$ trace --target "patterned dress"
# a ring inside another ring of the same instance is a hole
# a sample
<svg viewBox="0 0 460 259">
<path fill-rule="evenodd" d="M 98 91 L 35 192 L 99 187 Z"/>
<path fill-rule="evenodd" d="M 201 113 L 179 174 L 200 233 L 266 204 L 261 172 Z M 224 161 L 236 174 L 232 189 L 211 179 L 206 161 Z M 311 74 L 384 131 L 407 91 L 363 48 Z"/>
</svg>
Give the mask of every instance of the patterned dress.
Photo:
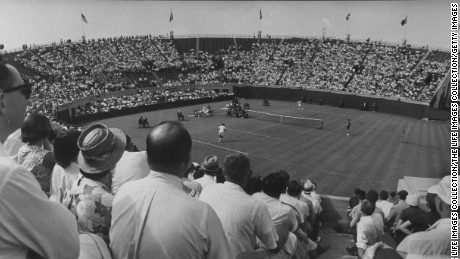
<svg viewBox="0 0 460 259">
<path fill-rule="evenodd" d="M 82 233 L 90 232 L 99 236 L 109 245 L 109 232 L 111 224 L 111 218 L 112 204 L 114 196 L 110 192 L 108 188 L 104 184 L 87 178 L 79 174 L 77 179 L 73 183 L 71 189 L 66 192 L 63 204 L 76 216 L 78 227 L 78 231 Z"/>
<path fill-rule="evenodd" d="M 41 147 L 33 145 L 25 144 L 19 149 L 18 156 L 18 162 L 29 171 L 34 175 L 40 185 L 42 190 L 44 191 L 47 196 L 49 196 L 50 190 L 50 184 L 51 180 L 52 168 L 47 168 L 43 166 L 43 161 L 45 156 L 49 153 L 51 153 L 51 151 L 46 150 Z"/>
</svg>

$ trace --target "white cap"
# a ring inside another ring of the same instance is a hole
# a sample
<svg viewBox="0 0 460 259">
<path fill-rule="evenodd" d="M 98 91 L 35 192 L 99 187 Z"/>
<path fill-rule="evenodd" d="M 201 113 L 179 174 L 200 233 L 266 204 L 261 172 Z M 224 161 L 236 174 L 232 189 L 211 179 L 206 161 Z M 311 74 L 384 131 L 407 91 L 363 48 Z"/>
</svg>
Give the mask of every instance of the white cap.
<svg viewBox="0 0 460 259">
<path fill-rule="evenodd" d="M 436 194 L 441 200 L 447 204 L 451 205 L 450 188 L 451 180 L 451 176 L 449 175 L 444 177 L 443 178 L 438 184 L 437 184 L 429 188 L 428 191 L 430 193 Z"/>
</svg>

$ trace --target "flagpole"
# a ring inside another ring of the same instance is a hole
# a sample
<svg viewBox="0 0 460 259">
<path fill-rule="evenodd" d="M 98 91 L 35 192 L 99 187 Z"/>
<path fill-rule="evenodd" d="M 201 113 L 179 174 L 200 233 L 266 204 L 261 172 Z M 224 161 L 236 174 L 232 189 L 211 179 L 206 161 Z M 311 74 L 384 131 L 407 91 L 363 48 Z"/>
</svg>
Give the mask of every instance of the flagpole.
<svg viewBox="0 0 460 259">
<path fill-rule="evenodd" d="M 81 21 L 82 25 L 83 36 L 85 36 L 84 27 L 83 21 Z"/>
<path fill-rule="evenodd" d="M 407 43 L 407 26 L 408 28 L 407 24 L 408 14 L 406 14 L 406 22 L 405 31 L 404 38 L 406 41 Z"/>
</svg>

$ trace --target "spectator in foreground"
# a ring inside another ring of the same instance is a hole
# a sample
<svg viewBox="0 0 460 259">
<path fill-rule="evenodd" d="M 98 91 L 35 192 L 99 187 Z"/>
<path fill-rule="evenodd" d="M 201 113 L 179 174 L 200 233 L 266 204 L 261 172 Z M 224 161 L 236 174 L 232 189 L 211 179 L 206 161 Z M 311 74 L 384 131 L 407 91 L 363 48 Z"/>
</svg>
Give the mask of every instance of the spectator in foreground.
<svg viewBox="0 0 460 259">
<path fill-rule="evenodd" d="M 395 234 L 401 213 L 404 209 L 408 208 L 409 206 L 406 202 L 406 198 L 408 194 L 407 190 L 402 190 L 398 192 L 398 196 L 399 200 L 398 204 L 394 205 L 390 211 L 390 213 L 387 218 L 387 223 L 390 227 L 390 231 L 394 234 Z"/>
<path fill-rule="evenodd" d="M 379 195 L 380 198 L 381 199 L 376 202 L 376 207 L 382 210 L 384 214 L 385 218 L 389 216 L 390 211 L 393 205 L 393 203 L 389 201 L 388 200 L 389 195 L 387 191 L 381 191 Z"/>
<path fill-rule="evenodd" d="M 135 146 L 130 137 L 126 134 L 126 147 L 124 152 L 120 160 L 116 165 L 113 175 L 112 184 L 112 194 L 116 195 L 121 186 L 127 182 L 144 178 L 148 175 L 150 170 L 148 166 L 147 155 L 145 151 L 137 152 Z"/>
<path fill-rule="evenodd" d="M 217 171 L 218 171 L 222 170 L 220 166 L 219 165 L 217 156 L 207 156 L 201 165 L 201 169 L 203 170 L 204 174 L 201 178 L 195 179 L 194 181 L 200 184 L 203 189 L 207 186 L 212 184 L 216 184 L 216 180 L 215 179 Z"/>
<path fill-rule="evenodd" d="M 36 113 L 31 113 L 25 120 L 24 125 L 21 130 L 21 136 L 22 140 L 25 144 L 19 149 L 18 156 L 18 162 L 32 173 L 39 183 L 43 191 L 49 196 L 50 194 L 51 175 L 55 164 L 55 160 L 53 151 L 53 147 L 50 141 L 55 137 L 51 124 L 48 118 L 44 115 Z"/>
<path fill-rule="evenodd" d="M 244 188 L 244 191 L 249 195 L 251 195 L 258 192 L 261 192 L 263 188 L 263 184 L 261 176 L 257 175 L 256 176 L 252 176 L 249 180 L 247 184 Z M 252 171 L 251 169 L 251 173 L 252 175 Z"/>
<path fill-rule="evenodd" d="M 395 191 L 390 191 L 389 193 L 389 197 L 388 201 L 390 202 L 394 205 L 398 204 L 399 201 L 397 196 L 397 192 Z"/>
<path fill-rule="evenodd" d="M 213 184 L 205 187 L 199 199 L 209 204 L 216 212 L 222 222 L 224 230 L 234 255 L 239 255 L 244 252 L 253 251 L 257 249 L 257 239 L 263 243 L 264 249 L 259 249 L 260 255 L 266 254 L 277 253 L 283 246 L 283 244 L 277 244 L 278 236 L 275 226 L 265 205 L 245 193 L 243 189 L 251 178 L 249 158 L 245 154 L 238 153 L 229 155 L 225 158 L 224 165 L 224 174 L 227 181 L 222 184 Z"/>
<path fill-rule="evenodd" d="M 276 172 L 268 175 L 263 178 L 263 192 L 253 194 L 253 197 L 267 206 L 271 217 L 274 223 L 277 227 L 287 223 L 289 227 L 290 232 L 285 242 L 280 254 L 277 258 L 291 258 L 295 252 L 297 244 L 297 238 L 294 234 L 298 228 L 298 223 L 295 211 L 289 206 L 284 204 L 279 200 L 281 195 L 286 189 L 285 177 L 280 172 Z M 278 236 L 282 236 L 280 232 Z"/>
<path fill-rule="evenodd" d="M 437 194 L 429 192 L 434 189 L 428 189 L 428 191 L 426 197 L 427 207 L 428 205 L 429 210 L 426 214 L 428 221 L 429 226 L 431 226 L 440 219 L 440 216 L 436 209 L 436 205 L 435 200 L 436 195 Z"/>
<path fill-rule="evenodd" d="M 451 213 L 451 176 L 445 176 L 438 184 L 433 186 L 428 189 L 427 191 L 436 195 L 435 199 L 436 209 L 442 219 L 439 220 L 425 232 L 419 232 L 408 236 L 401 242 L 397 248 L 397 250 L 403 258 L 409 257 L 413 258 L 417 257 L 432 258 L 450 258 L 451 250 L 450 252 L 451 244 L 450 235 L 451 225 L 450 221 Z"/>
<path fill-rule="evenodd" d="M 312 228 L 312 232 L 310 237 L 314 242 L 319 243 L 323 239 L 319 236 L 320 222 L 320 214 L 322 211 L 321 202 L 318 198 L 318 196 L 315 191 L 315 184 L 307 179 L 304 183 L 303 187 L 303 191 L 300 200 L 306 202 L 310 210 L 309 215 L 310 213 L 310 221 Z"/>
<path fill-rule="evenodd" d="M 148 176 L 143 179 L 129 182 L 123 185 L 114 199 L 112 225 L 110 230 L 111 248 L 114 258 L 150 258 L 154 256 L 160 258 L 219 258 L 223 259 L 234 258 L 219 219 L 214 211 L 209 205 L 191 197 L 183 191 L 182 177 L 190 166 L 192 141 L 190 134 L 183 125 L 177 122 L 166 121 L 154 126 L 147 138 L 147 155 L 149 166 L 151 170 Z"/>
<path fill-rule="evenodd" d="M 361 258 L 368 247 L 374 245 L 378 239 L 379 235 L 384 234 L 379 227 L 379 225 L 376 221 L 372 216 L 375 210 L 375 205 L 371 202 L 367 200 L 363 200 L 361 207 L 362 215 L 360 220 L 357 225 L 357 241 L 356 245 L 358 249 L 358 257 Z"/>
<path fill-rule="evenodd" d="M 411 194 L 407 196 L 406 202 L 410 207 L 402 211 L 400 217 L 397 228 L 400 231 L 401 237 L 404 237 L 411 234 L 416 232 L 425 231 L 428 227 L 428 220 L 425 211 L 419 208 L 420 200 L 420 196 L 417 194 Z M 397 238 L 398 244 L 402 239 Z"/>
<path fill-rule="evenodd" d="M 78 176 L 79 172 L 78 159 L 79 150 L 77 143 L 78 139 L 81 134 L 81 132 L 74 130 L 59 134 L 58 134 L 54 142 L 54 151 L 56 162 L 53 171 L 52 170 L 50 200 L 61 203 L 63 202 L 65 191 L 70 189 L 74 181 Z"/>
<path fill-rule="evenodd" d="M 0 231 L 1 235 L 0 242 L 0 253 L 2 258 L 31 258 L 35 257 L 52 258 L 78 258 L 79 252 L 79 242 L 75 217 L 61 205 L 48 200 L 34 176 L 7 155 L 2 144 L 10 134 L 23 126 L 26 109 L 26 102 L 30 95 L 31 85 L 25 84 L 18 71 L 13 66 L 0 62 L 0 173 Z"/>
<path fill-rule="evenodd" d="M 111 215 L 113 196 L 111 192 L 112 180 L 112 172 L 118 162 L 122 156 L 125 149 L 126 143 L 125 135 L 121 130 L 114 128 L 109 128 L 103 124 L 93 124 L 82 132 L 78 140 L 78 146 L 80 150 L 78 161 L 80 172 L 77 178 L 73 183 L 70 190 L 65 195 L 64 203 L 77 218 L 79 232 L 87 232 L 95 234 L 101 237 L 109 245 L 109 231 L 111 224 Z"/>
</svg>

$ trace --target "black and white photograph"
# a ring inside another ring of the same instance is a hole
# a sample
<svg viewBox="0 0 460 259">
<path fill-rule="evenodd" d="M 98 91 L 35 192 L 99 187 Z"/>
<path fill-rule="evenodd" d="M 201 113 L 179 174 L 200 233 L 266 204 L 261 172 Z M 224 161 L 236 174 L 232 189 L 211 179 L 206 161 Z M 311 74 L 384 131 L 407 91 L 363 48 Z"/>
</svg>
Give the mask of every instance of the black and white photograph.
<svg viewBox="0 0 460 259">
<path fill-rule="evenodd" d="M 458 258 L 458 3 L 443 0 L 374 1 L 251 1 L 0 0 L 0 259 L 149 259 L 353 259 Z"/>
</svg>

